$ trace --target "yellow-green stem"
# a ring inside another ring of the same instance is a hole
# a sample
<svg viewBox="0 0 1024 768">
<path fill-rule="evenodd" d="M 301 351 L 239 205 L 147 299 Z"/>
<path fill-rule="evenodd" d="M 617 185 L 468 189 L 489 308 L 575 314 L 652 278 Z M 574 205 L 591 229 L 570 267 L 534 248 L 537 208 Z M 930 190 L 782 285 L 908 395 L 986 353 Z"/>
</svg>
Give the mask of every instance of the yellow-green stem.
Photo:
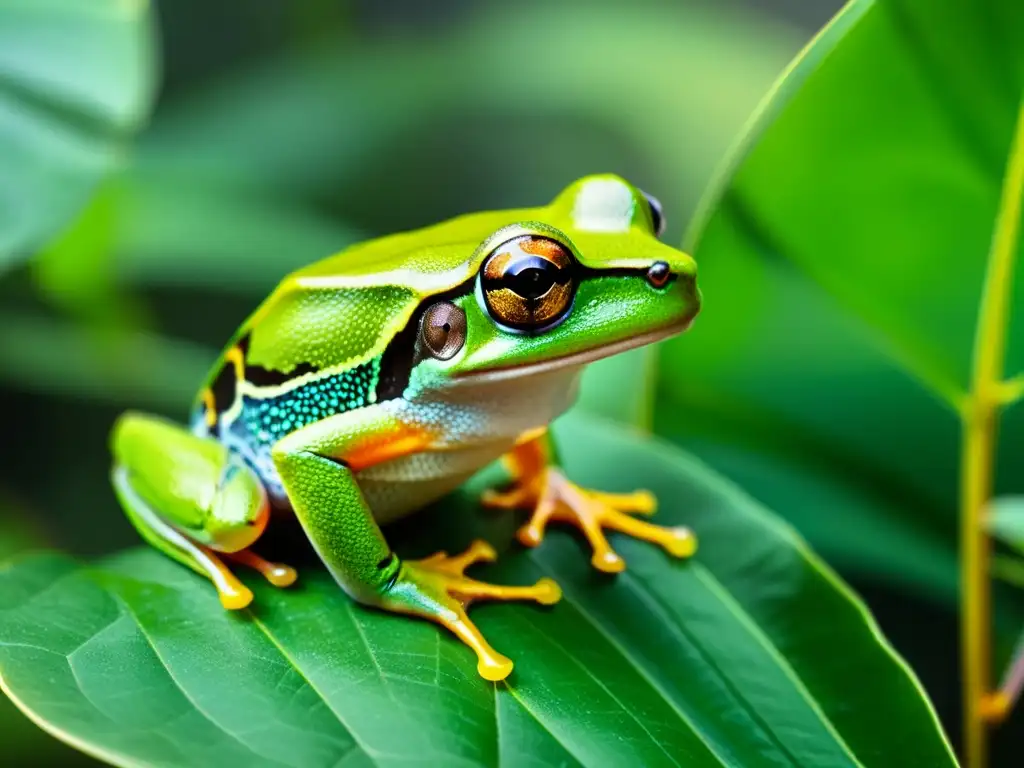
<svg viewBox="0 0 1024 768">
<path fill-rule="evenodd" d="M 971 388 L 963 413 L 963 427 L 961 493 L 961 577 L 962 603 L 961 621 L 964 711 L 964 747 L 966 768 L 985 768 L 987 753 L 987 734 L 981 703 L 991 687 L 990 629 L 991 625 L 989 569 L 990 565 L 990 541 L 984 526 L 983 513 L 992 492 L 996 430 L 1004 385 L 1002 381 L 1010 291 L 1020 218 L 1022 190 L 1024 186 L 1024 105 L 1022 101 L 1012 143 L 985 277 L 975 341 Z"/>
</svg>

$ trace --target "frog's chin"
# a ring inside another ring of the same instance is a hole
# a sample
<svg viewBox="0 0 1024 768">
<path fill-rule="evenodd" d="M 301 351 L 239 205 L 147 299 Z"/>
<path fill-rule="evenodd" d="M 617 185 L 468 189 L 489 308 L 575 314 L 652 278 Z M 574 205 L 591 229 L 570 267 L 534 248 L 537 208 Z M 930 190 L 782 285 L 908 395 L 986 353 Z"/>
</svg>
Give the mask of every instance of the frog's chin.
<svg viewBox="0 0 1024 768">
<path fill-rule="evenodd" d="M 688 318 L 647 332 L 623 339 L 595 348 L 531 363 L 483 369 L 460 374 L 451 380 L 451 385 L 470 384 L 493 382 L 539 374 L 571 367 L 578 367 L 633 349 L 660 341 L 686 331 L 692 323 L 693 317 Z"/>
</svg>

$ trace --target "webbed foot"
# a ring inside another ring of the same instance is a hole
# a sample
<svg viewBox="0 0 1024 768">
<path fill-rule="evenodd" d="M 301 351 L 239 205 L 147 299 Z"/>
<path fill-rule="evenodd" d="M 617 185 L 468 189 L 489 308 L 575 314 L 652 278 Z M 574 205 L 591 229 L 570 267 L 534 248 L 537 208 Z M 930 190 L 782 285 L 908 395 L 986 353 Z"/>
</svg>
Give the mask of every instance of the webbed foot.
<svg viewBox="0 0 1024 768">
<path fill-rule="evenodd" d="M 692 531 L 685 527 L 663 527 L 637 519 L 634 515 L 652 515 L 657 507 L 654 496 L 645 490 L 627 494 L 612 494 L 584 489 L 568 480 L 558 468 L 548 466 L 517 479 L 509 490 L 502 492 L 491 490 L 484 493 L 482 501 L 486 506 L 505 509 L 526 508 L 534 510 L 531 519 L 517 531 L 518 541 L 532 548 L 542 542 L 547 524 L 552 520 L 572 523 L 582 531 L 593 549 L 592 565 L 599 570 L 611 573 L 624 571 L 626 562 L 613 550 L 604 534 L 604 529 L 615 530 L 659 545 L 676 558 L 691 557 L 697 550 L 697 541 Z"/>
<path fill-rule="evenodd" d="M 381 607 L 393 611 L 414 615 L 437 622 L 451 631 L 478 654 L 478 673 L 488 681 L 504 680 L 513 670 L 513 662 L 492 648 L 465 612 L 474 600 L 531 600 L 547 605 L 555 604 L 561 597 L 561 590 L 553 580 L 544 577 L 532 586 L 501 586 L 478 581 L 464 576 L 464 570 L 475 563 L 493 561 L 496 557 L 495 549 L 485 542 L 477 539 L 461 554 L 453 557 L 442 551 L 422 560 L 403 562 L 395 582 L 384 596 Z"/>
</svg>

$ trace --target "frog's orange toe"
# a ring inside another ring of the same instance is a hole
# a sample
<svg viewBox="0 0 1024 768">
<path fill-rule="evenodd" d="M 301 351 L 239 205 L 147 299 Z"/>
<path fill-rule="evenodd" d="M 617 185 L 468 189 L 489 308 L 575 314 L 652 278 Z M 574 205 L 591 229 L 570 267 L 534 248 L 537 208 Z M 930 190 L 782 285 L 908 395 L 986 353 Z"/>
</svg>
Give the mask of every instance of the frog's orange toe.
<svg viewBox="0 0 1024 768">
<path fill-rule="evenodd" d="M 610 549 L 600 551 L 596 551 L 591 558 L 591 563 L 596 569 L 606 573 L 617 573 L 622 572 L 626 569 L 626 564 L 622 557 Z"/>
<path fill-rule="evenodd" d="M 241 610 L 247 608 L 251 603 L 254 597 L 253 592 L 243 585 L 239 585 L 232 589 L 219 589 L 219 595 L 220 601 L 224 608 L 228 610 Z"/>
<path fill-rule="evenodd" d="M 297 573 L 295 569 L 285 564 L 271 562 L 261 557 L 247 548 L 233 553 L 225 553 L 225 557 L 256 570 L 273 586 L 282 588 L 290 586 L 297 580 Z"/>
<path fill-rule="evenodd" d="M 479 659 L 477 669 L 481 677 L 489 681 L 494 682 L 500 681 L 506 679 L 513 672 L 514 665 L 512 661 L 506 657 L 500 654 L 495 654 L 494 658 Z"/>
<path fill-rule="evenodd" d="M 287 565 L 275 563 L 268 569 L 263 574 L 269 583 L 274 586 L 283 588 L 290 586 L 296 582 L 298 576 L 295 569 Z"/>
<path fill-rule="evenodd" d="M 693 556 L 697 550 L 697 539 L 691 529 L 681 526 L 672 528 L 666 530 L 667 534 L 661 542 L 666 550 L 673 556 L 681 558 L 685 558 Z"/>
<path fill-rule="evenodd" d="M 535 600 L 544 605 L 553 605 L 560 601 L 562 597 L 562 591 L 559 585 L 552 579 L 546 577 L 539 580 L 533 587 Z"/>
</svg>

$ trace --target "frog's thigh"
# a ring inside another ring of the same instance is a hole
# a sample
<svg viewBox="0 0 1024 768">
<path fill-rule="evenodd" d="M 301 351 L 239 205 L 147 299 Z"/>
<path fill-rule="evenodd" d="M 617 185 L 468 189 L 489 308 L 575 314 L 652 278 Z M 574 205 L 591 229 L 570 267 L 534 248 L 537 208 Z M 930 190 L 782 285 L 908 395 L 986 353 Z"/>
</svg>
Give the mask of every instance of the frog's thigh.
<svg viewBox="0 0 1024 768">
<path fill-rule="evenodd" d="M 113 433 L 115 464 L 112 477 L 114 488 L 129 519 L 147 542 L 163 552 L 211 579 L 227 603 L 242 602 L 251 595 L 210 551 L 237 552 L 251 545 L 263 533 L 268 517 L 268 505 L 262 485 L 249 468 L 234 461 L 226 449 L 214 440 L 199 437 L 177 425 L 157 417 L 131 413 L 119 418 Z"/>
<path fill-rule="evenodd" d="M 324 564 L 347 593 L 360 602 L 376 604 L 396 573 L 398 561 L 391 551 L 353 474 L 373 465 L 422 450 L 431 444 L 432 436 L 421 429 L 406 425 L 380 406 L 368 406 L 331 417 L 298 430 L 277 443 L 273 451 L 274 462 L 297 518 Z"/>
</svg>

